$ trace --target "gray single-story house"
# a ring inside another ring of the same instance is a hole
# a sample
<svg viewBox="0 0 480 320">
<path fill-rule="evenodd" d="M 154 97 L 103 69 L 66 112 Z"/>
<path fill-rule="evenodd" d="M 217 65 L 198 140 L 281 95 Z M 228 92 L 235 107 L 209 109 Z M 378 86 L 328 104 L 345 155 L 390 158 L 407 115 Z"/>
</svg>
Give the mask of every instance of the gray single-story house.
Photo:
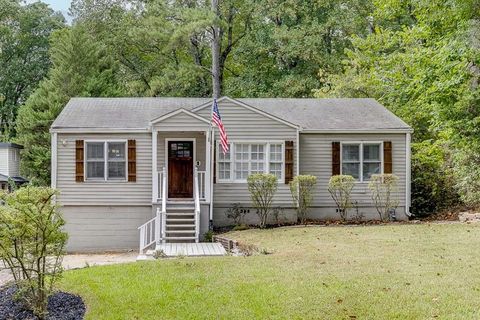
<svg viewBox="0 0 480 320">
<path fill-rule="evenodd" d="M 210 123 L 212 99 L 202 98 L 72 98 L 51 126 L 52 146 L 52 187 L 60 189 L 59 202 L 66 221 L 66 229 L 70 236 L 68 246 L 69 251 L 115 250 L 137 248 L 144 249 L 158 242 L 172 242 L 199 241 L 211 226 L 221 226 L 232 224 L 225 212 L 234 203 L 240 203 L 247 212 L 247 224 L 258 221 L 250 200 L 246 179 L 251 173 L 268 172 L 278 176 L 279 186 L 273 205 L 282 208 L 280 220 L 285 221 L 297 221 L 288 183 L 295 175 L 308 174 L 318 176 L 318 182 L 309 219 L 339 219 L 336 207 L 327 190 L 329 178 L 337 174 L 349 174 L 358 179 L 352 194 L 357 209 L 350 211 L 367 219 L 373 219 L 378 217 L 367 186 L 369 178 L 373 173 L 393 173 L 399 177 L 397 219 L 408 219 L 410 202 L 410 144 L 412 128 L 373 99 L 291 99 L 275 98 L 235 99 L 223 97 L 217 101 L 230 144 L 230 151 L 224 155 L 219 146 L 219 131 Z"/>
</svg>

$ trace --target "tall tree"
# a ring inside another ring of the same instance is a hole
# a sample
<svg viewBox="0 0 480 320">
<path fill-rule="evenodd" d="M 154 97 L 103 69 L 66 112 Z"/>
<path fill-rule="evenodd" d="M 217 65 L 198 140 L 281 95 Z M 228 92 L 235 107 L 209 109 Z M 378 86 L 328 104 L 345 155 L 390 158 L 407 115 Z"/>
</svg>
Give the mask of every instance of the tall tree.
<svg viewBox="0 0 480 320">
<path fill-rule="evenodd" d="M 24 146 L 22 153 L 22 172 L 36 184 L 48 185 L 50 181 L 50 136 L 49 129 L 54 120 L 58 115 L 71 97 L 80 96 L 119 96 L 124 95 L 124 90 L 118 83 L 118 67 L 104 46 L 95 42 L 85 30 L 79 27 L 56 31 L 52 36 L 51 59 L 53 65 L 46 78 L 41 82 L 38 89 L 29 97 L 25 104 L 20 108 L 17 120 L 18 135 L 16 141 Z"/>
<path fill-rule="evenodd" d="M 15 136 L 15 124 L 18 108 L 36 88 L 40 80 L 44 78 L 48 71 L 50 64 L 48 53 L 49 45 L 49 37 L 52 32 L 65 26 L 64 17 L 59 13 L 55 12 L 44 3 L 38 2 L 22 5 L 16 0 L 0 0 L 0 135 L 1 139 L 8 140 Z"/>
</svg>

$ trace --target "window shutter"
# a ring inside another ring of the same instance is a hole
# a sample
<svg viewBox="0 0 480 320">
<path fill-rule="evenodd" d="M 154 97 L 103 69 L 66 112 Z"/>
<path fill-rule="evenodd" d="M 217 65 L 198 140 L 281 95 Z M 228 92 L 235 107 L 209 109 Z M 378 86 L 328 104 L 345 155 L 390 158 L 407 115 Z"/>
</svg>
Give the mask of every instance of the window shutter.
<svg viewBox="0 0 480 320">
<path fill-rule="evenodd" d="M 387 174 L 392 174 L 393 172 L 393 168 L 392 149 L 392 142 L 390 141 L 384 141 L 383 145 L 384 161 L 384 173 Z"/>
<path fill-rule="evenodd" d="M 84 182 L 84 140 L 76 140 L 75 161 L 75 181 L 78 182 Z"/>
<path fill-rule="evenodd" d="M 216 159 L 217 155 L 217 146 L 215 141 L 213 141 L 213 146 L 214 150 L 213 155 L 213 162 L 214 160 L 213 167 L 213 183 L 216 183 L 216 167 L 217 163 Z"/>
<path fill-rule="evenodd" d="M 128 181 L 131 182 L 136 182 L 136 140 L 128 140 Z"/>
<path fill-rule="evenodd" d="M 332 176 L 335 175 L 340 175 L 340 164 L 341 166 L 340 159 L 340 142 L 332 142 Z"/>
<path fill-rule="evenodd" d="M 292 141 L 285 141 L 285 184 L 287 184 L 291 181 L 293 180 L 294 174 L 294 142 Z"/>
</svg>

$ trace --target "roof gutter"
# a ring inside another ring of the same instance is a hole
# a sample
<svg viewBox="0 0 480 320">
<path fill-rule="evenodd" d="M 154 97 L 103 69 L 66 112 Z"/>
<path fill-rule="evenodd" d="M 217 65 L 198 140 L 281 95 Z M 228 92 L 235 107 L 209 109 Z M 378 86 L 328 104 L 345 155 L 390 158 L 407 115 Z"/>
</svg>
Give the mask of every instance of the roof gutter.
<svg viewBox="0 0 480 320">
<path fill-rule="evenodd" d="M 376 134 L 383 133 L 387 134 L 398 133 L 413 133 L 413 129 L 411 128 L 400 128 L 396 129 L 324 129 L 320 130 L 314 129 L 304 129 L 299 131 L 302 133 L 312 133 L 333 134 L 343 133 L 354 134 Z"/>
<path fill-rule="evenodd" d="M 147 133 L 151 131 L 149 128 L 88 128 L 81 127 L 77 128 L 52 128 L 50 129 L 50 133 Z"/>
</svg>

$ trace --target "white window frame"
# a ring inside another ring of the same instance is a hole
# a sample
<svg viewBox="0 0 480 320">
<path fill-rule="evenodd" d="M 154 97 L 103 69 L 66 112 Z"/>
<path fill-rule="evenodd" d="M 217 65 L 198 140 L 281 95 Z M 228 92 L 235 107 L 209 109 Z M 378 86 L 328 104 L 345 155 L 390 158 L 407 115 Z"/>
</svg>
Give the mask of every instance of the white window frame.
<svg viewBox="0 0 480 320">
<path fill-rule="evenodd" d="M 384 169 L 384 154 L 383 149 L 384 151 L 383 141 L 344 141 L 340 142 L 340 151 L 340 174 L 343 174 L 343 145 L 359 145 L 359 179 L 356 179 L 357 182 L 362 183 L 367 183 L 371 180 L 363 180 L 363 175 L 364 153 L 363 155 L 364 144 L 368 145 L 371 144 L 375 144 L 380 146 L 379 150 L 381 166 L 380 171 L 383 175 Z"/>
<path fill-rule="evenodd" d="M 219 158 L 221 150 L 221 146 L 219 141 L 216 141 L 216 170 L 217 183 L 246 183 L 248 179 L 235 179 L 235 144 L 249 144 L 249 155 L 251 151 L 251 145 L 260 144 L 264 146 L 264 173 L 270 173 L 270 144 L 277 144 L 281 145 L 281 153 L 282 157 L 281 168 L 281 177 L 277 180 L 284 181 L 285 177 L 285 141 L 281 140 L 263 141 L 265 140 L 250 140 L 252 141 L 244 140 L 239 140 L 237 141 L 229 141 L 230 161 L 220 161 Z M 220 179 L 219 170 L 219 162 L 230 162 L 230 179 Z M 249 160 L 249 173 L 251 170 L 251 163 Z"/>
<path fill-rule="evenodd" d="M 89 182 L 126 182 L 128 178 L 128 140 L 124 139 L 116 139 L 110 140 L 84 140 L 84 181 Z M 125 143 L 125 178 L 108 178 L 108 143 Z M 88 178 L 87 173 L 87 143 L 103 143 L 104 149 L 104 178 Z"/>
</svg>

